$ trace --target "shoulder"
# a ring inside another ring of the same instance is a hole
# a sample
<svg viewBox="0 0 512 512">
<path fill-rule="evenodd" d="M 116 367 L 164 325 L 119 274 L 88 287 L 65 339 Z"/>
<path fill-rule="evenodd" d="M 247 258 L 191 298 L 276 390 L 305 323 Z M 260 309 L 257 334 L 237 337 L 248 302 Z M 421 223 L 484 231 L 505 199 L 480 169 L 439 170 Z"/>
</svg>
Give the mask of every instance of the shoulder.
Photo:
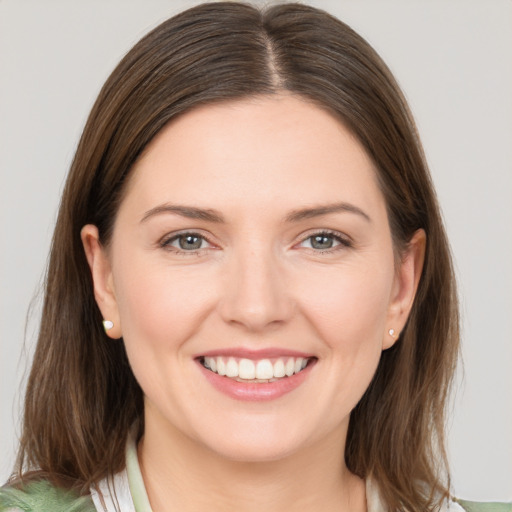
<svg viewBox="0 0 512 512">
<path fill-rule="evenodd" d="M 461 506 L 464 511 L 469 512 L 512 512 L 512 503 L 485 502 L 478 502 L 455 499 L 454 501 Z"/>
<path fill-rule="evenodd" d="M 55 487 L 45 480 L 41 480 L 28 483 L 20 488 L 8 486 L 0 488 L 0 512 L 97 512 L 90 497 L 86 496 L 81 497 L 71 492 Z"/>
</svg>

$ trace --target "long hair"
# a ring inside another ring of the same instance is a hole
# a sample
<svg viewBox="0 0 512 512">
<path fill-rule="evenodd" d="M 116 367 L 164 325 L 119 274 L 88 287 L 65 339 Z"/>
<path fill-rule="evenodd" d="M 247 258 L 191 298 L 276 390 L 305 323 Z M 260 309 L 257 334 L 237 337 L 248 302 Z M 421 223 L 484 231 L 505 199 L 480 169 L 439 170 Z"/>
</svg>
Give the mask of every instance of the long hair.
<svg viewBox="0 0 512 512">
<path fill-rule="evenodd" d="M 26 394 L 24 423 L 17 465 L 18 477 L 36 467 L 55 482 L 69 482 L 81 489 L 124 468 L 124 448 L 130 428 L 137 423 L 143 431 L 143 394 L 129 366 L 122 342 L 111 342 L 103 332 L 100 312 L 94 300 L 92 281 L 80 238 L 80 228 L 89 223 L 97 225 L 102 245 L 108 246 L 114 222 L 132 166 L 149 142 L 170 120 L 200 105 L 287 91 L 312 102 L 337 116 L 355 135 L 374 162 L 386 204 L 397 259 L 416 230 L 422 228 L 427 234 L 425 263 L 412 311 L 398 342 L 383 354 L 373 381 L 351 415 L 345 454 L 347 467 L 358 476 L 374 478 L 390 510 L 433 511 L 449 493 L 447 461 L 444 446 L 444 420 L 446 401 L 458 353 L 459 326 L 455 283 L 449 249 L 433 187 L 412 116 L 394 77 L 370 45 L 345 24 L 321 10 L 298 4 L 277 5 L 263 10 L 235 2 L 201 4 L 167 20 L 143 38 L 123 59 L 105 83 L 90 114 L 72 164 L 63 195 L 51 249 L 40 332 Z"/>
</svg>

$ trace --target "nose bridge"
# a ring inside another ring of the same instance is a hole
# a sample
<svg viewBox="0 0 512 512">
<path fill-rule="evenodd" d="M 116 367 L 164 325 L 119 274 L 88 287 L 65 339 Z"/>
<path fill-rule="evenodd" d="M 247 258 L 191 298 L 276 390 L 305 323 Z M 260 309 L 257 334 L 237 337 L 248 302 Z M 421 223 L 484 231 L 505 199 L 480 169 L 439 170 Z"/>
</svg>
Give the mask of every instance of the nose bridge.
<svg viewBox="0 0 512 512">
<path fill-rule="evenodd" d="M 226 269 L 226 281 L 224 296 L 222 303 L 222 314 L 226 322 L 241 324 L 250 330 L 257 331 L 285 321 L 289 318 L 292 308 L 291 298 L 286 289 L 284 277 L 279 259 L 268 242 L 252 240 L 250 243 L 233 251 Z"/>
</svg>

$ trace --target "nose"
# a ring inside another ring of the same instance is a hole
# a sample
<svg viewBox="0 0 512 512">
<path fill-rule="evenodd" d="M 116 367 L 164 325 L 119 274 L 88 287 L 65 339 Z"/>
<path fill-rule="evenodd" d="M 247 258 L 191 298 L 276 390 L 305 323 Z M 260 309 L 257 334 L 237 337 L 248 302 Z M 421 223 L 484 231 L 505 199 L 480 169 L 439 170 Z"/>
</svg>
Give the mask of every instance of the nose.
<svg viewBox="0 0 512 512">
<path fill-rule="evenodd" d="M 271 250 L 262 247 L 254 248 L 232 254 L 226 269 L 223 295 L 219 306 L 221 316 L 225 322 L 242 327 L 248 331 L 259 332 L 286 323 L 292 316 L 294 309 L 294 302 L 286 285 L 282 266 L 275 255 L 271 254 Z"/>
</svg>

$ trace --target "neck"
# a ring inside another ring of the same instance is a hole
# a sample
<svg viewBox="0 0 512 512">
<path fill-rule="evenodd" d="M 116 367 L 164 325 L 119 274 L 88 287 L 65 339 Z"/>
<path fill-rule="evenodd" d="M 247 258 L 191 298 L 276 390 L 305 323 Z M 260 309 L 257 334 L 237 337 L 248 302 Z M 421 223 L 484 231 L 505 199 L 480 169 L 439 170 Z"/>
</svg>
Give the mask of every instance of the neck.
<svg viewBox="0 0 512 512">
<path fill-rule="evenodd" d="M 289 456 L 278 460 L 249 462 L 234 461 L 225 458 L 177 431 L 172 431 L 172 435 L 163 436 L 147 424 L 145 434 L 139 445 L 138 452 L 141 469 L 153 512 L 163 512 L 169 509 L 185 512 L 207 509 L 211 512 L 234 510 L 241 512 L 275 512 L 285 510 L 289 512 L 303 511 L 342 512 L 349 511 L 353 512 L 366 511 L 365 490 L 363 481 L 348 471 L 343 458 L 346 430 L 342 433 L 337 432 L 320 446 L 311 446 Z"/>
</svg>

